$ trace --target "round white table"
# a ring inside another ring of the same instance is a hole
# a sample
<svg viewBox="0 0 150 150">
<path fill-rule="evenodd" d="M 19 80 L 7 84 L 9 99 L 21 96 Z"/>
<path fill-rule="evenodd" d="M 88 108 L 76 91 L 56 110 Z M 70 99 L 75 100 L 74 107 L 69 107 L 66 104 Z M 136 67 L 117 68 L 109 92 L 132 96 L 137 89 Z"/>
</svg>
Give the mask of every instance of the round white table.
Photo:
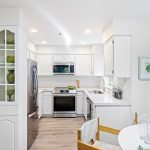
<svg viewBox="0 0 150 150">
<path fill-rule="evenodd" d="M 132 125 L 134 126 L 129 126 L 121 130 L 118 136 L 118 141 L 120 145 L 123 150 L 137 150 L 139 146 L 139 144 L 143 142 L 144 141 L 140 139 L 139 130 L 139 126 L 137 125 Z"/>
</svg>

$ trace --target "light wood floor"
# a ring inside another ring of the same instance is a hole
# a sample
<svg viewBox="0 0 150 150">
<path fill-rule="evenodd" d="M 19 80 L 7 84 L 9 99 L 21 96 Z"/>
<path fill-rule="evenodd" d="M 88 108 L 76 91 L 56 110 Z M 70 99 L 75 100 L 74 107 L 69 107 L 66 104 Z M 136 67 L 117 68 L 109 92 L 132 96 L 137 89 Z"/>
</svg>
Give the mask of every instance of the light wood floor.
<svg viewBox="0 0 150 150">
<path fill-rule="evenodd" d="M 31 150 L 77 150 L 76 144 L 77 136 L 77 129 L 79 129 L 83 123 L 84 122 L 84 118 L 80 117 L 81 118 L 43 118 L 40 120 L 39 127 L 39 132 L 37 137 L 30 149 Z"/>
</svg>

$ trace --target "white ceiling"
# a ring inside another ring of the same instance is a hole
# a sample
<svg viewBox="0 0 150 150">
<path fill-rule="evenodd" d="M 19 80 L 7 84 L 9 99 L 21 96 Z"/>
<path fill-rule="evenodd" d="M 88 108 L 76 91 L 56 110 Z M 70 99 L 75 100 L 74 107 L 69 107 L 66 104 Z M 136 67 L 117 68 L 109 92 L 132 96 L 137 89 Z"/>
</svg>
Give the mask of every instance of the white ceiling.
<svg viewBox="0 0 150 150">
<path fill-rule="evenodd" d="M 101 43 L 101 39 L 102 31 L 105 25 L 114 17 L 126 17 L 150 18 L 150 0 L 0 0 L 0 7 L 21 7 L 27 17 L 28 21 L 28 36 L 35 44 L 40 45 L 43 40 L 47 41 L 47 45 L 81 45 L 80 41 L 84 41 L 86 45 L 97 43 Z M 83 30 L 88 29 L 92 30 L 92 34 L 85 34 Z M 31 33 L 30 30 L 31 28 L 35 28 L 39 31 L 36 33 Z M 59 35 L 60 31 L 62 34 L 62 36 Z"/>
</svg>

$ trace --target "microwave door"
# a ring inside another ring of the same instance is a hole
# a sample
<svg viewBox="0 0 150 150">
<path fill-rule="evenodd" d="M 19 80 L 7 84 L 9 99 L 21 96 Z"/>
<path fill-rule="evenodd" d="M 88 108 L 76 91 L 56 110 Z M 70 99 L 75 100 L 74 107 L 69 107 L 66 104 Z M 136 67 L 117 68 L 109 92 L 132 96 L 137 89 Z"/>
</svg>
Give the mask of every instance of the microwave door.
<svg viewBox="0 0 150 150">
<path fill-rule="evenodd" d="M 54 65 L 53 68 L 53 73 L 56 74 L 69 74 L 70 69 L 69 71 L 69 65 Z"/>
</svg>

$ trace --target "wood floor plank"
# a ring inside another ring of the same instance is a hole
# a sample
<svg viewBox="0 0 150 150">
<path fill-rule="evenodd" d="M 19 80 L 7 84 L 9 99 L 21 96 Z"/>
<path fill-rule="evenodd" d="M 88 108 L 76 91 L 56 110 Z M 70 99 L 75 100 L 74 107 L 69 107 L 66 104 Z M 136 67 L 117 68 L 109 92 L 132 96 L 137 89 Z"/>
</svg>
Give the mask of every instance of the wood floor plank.
<svg viewBox="0 0 150 150">
<path fill-rule="evenodd" d="M 77 129 L 79 129 L 84 122 L 85 121 L 83 117 L 78 117 L 80 118 L 44 118 L 40 119 L 39 124 L 39 131 L 38 135 L 36 139 L 32 145 L 30 149 L 31 150 L 77 150 L 76 142 L 77 138 Z"/>
</svg>

